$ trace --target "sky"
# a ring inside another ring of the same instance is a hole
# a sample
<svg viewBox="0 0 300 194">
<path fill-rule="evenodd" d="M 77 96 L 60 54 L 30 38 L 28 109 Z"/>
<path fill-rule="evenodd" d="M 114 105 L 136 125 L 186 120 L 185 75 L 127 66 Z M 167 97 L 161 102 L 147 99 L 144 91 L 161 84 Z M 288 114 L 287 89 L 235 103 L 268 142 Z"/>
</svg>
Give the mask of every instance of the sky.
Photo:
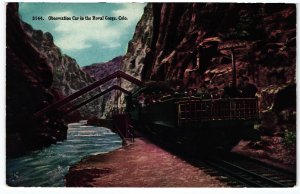
<svg viewBox="0 0 300 194">
<path fill-rule="evenodd" d="M 84 66 L 100 62 L 105 62 L 110 60 L 117 56 L 125 54 L 129 40 L 131 40 L 135 30 L 135 26 L 142 16 L 145 3 L 20 3 L 20 7 L 19 10 L 21 19 L 30 24 L 34 29 L 43 31 L 44 32 L 50 32 L 53 36 L 55 44 L 60 47 L 63 53 L 75 58 L 77 62 L 80 66 Z M 87 16 L 91 17 L 91 20 L 82 20 L 78 19 L 64 20 L 50 20 L 48 16 L 59 17 L 74 17 Z M 94 16 L 99 17 L 104 16 L 103 20 L 92 20 Z M 105 16 L 118 18 L 114 21 L 105 19 Z M 125 16 L 128 20 L 119 20 L 118 16 Z M 44 20 L 34 20 L 34 17 L 38 17 L 42 16 Z"/>
</svg>

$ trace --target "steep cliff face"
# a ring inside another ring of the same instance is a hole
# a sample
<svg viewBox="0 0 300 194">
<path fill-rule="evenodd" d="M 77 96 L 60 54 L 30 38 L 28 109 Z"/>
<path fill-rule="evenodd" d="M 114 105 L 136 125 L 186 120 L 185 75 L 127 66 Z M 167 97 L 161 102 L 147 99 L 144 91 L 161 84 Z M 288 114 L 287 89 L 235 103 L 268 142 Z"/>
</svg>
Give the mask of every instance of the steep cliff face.
<svg viewBox="0 0 300 194">
<path fill-rule="evenodd" d="M 88 74 L 81 70 L 75 59 L 74 59 L 69 56 L 62 53 L 59 47 L 54 44 L 52 35 L 48 32 L 44 33 L 40 30 L 34 30 L 29 24 L 22 22 L 22 26 L 26 34 L 29 38 L 32 45 L 40 54 L 45 56 L 47 62 L 51 68 L 53 76 L 53 82 L 51 86 L 52 89 L 58 92 L 58 96 L 63 97 L 69 96 L 71 94 L 92 83 L 96 80 L 92 78 Z M 98 116 L 100 111 L 100 100 L 95 100 L 89 104 L 79 109 L 80 113 L 82 117 Z M 93 92 L 85 95 L 78 99 L 78 101 L 85 99 L 92 96 Z"/>
<path fill-rule="evenodd" d="M 34 113 L 55 102 L 86 86 L 95 80 L 82 71 L 74 59 L 61 53 L 60 49 L 54 45 L 51 33 L 44 33 L 39 30 L 35 30 L 29 25 L 20 20 L 18 12 L 18 3 L 9 3 L 7 6 L 7 23 L 6 33 L 7 37 L 6 62 L 6 128 L 7 156 L 14 156 L 25 153 L 26 151 L 40 148 L 54 143 L 66 139 L 67 131 L 67 126 L 60 111 L 51 112 L 38 118 L 33 117 Z M 78 118 L 98 115 L 100 110 L 100 103 L 96 101 L 80 109 L 80 115 L 72 114 Z M 87 99 L 87 95 L 80 100 Z"/>
<path fill-rule="evenodd" d="M 277 123 L 269 124 L 263 122 L 263 126 L 269 130 L 274 130 L 274 126 L 283 130 L 290 127 L 280 125 L 288 119 L 293 123 L 295 122 L 296 100 L 295 74 L 296 64 L 296 6 L 292 4 L 255 4 L 221 3 L 154 3 L 146 5 L 145 12 L 137 26 L 135 35 L 129 44 L 127 53 L 123 61 L 124 65 L 123 71 L 145 81 L 154 80 L 175 81 L 187 89 L 191 87 L 196 88 L 203 84 L 209 89 L 216 88 L 220 91 L 232 78 L 231 56 L 229 50 L 221 49 L 229 45 L 242 44 L 242 48 L 235 49 L 237 73 L 237 77 L 248 77 L 258 88 L 258 95 L 261 108 L 263 121 L 271 120 Z M 200 64 L 198 69 L 189 74 L 185 74 L 187 69 L 195 69 L 197 64 Z M 131 89 L 133 85 L 124 82 L 124 87 Z"/>
<path fill-rule="evenodd" d="M 82 67 L 82 71 L 86 72 L 89 75 L 94 79 L 97 80 L 101 79 L 119 70 L 121 70 L 122 64 L 123 56 L 119 56 L 107 62 L 99 63 L 92 64 L 88 66 Z M 108 82 L 104 84 L 101 86 L 107 88 L 108 85 L 112 85 L 112 83 Z M 112 81 L 114 81 L 113 79 Z"/>
<path fill-rule="evenodd" d="M 53 77 L 52 68 L 45 57 L 37 49 L 33 47 L 28 36 L 24 32 L 21 25 L 18 13 L 18 4 L 12 3 L 7 4 L 7 26 L 6 73 L 6 128 L 7 156 L 12 156 L 17 155 L 29 150 L 36 149 L 66 138 L 67 128 L 63 120 L 54 114 L 48 115 L 43 118 L 34 118 L 33 115 L 36 111 L 52 103 L 56 100 L 55 91 L 51 88 L 53 81 Z"/>
<path fill-rule="evenodd" d="M 86 66 L 81 69 L 88 74 L 96 80 L 102 79 L 103 78 L 119 70 L 121 70 L 122 66 L 122 64 L 123 56 L 119 56 L 107 62 L 103 63 L 96 63 L 89 66 Z M 114 98 L 114 92 L 111 92 L 106 94 L 100 98 L 101 102 L 100 113 L 100 117 L 105 117 L 105 114 L 107 114 L 105 110 L 110 110 L 113 108 L 111 103 L 106 103 Z M 101 86 L 101 91 L 103 91 L 114 85 L 118 85 L 119 84 L 117 79 L 115 79 L 109 81 L 102 85 Z"/>
<path fill-rule="evenodd" d="M 148 4 L 144 9 L 144 13 L 137 25 L 132 40 L 128 44 L 127 54 L 123 57 L 122 62 L 121 70 L 134 77 L 140 80 L 144 65 L 143 62 L 145 59 L 147 51 L 151 44 L 153 35 L 153 4 Z M 124 109 L 125 107 L 124 98 L 124 94 L 120 93 L 115 93 L 117 94 L 111 96 L 111 98 L 106 99 L 105 103 L 106 103 L 104 112 L 103 113 L 103 117 L 106 117 L 110 115 L 117 102 L 118 102 L 119 108 Z M 126 90 L 130 91 L 137 87 L 137 86 L 127 81 L 128 80 L 121 79 L 121 87 L 125 88 Z"/>
<path fill-rule="evenodd" d="M 204 77 L 203 74 L 208 68 L 215 68 L 219 65 L 225 65 L 231 62 L 228 52 L 217 50 L 217 47 L 212 46 L 208 48 L 204 46 L 200 50 L 195 50 L 197 46 L 201 45 L 207 38 L 216 37 L 222 40 L 218 44 L 233 42 L 245 43 L 246 47 L 237 51 L 237 63 L 243 63 L 247 67 L 253 65 L 252 63 L 262 69 L 264 68 L 281 66 L 286 67 L 293 67 L 295 63 L 296 12 L 295 5 L 286 4 L 215 4 L 191 3 L 186 3 L 182 4 L 154 4 L 152 7 L 153 19 L 150 35 L 151 42 L 148 44 L 152 51 L 153 59 L 149 62 L 150 66 L 142 79 L 160 80 L 183 79 L 184 71 L 190 63 L 195 66 L 195 52 L 199 52 L 200 56 L 200 69 L 196 72 L 197 76 Z M 142 37 L 137 40 L 134 36 L 134 42 L 144 42 Z M 130 67 L 127 65 L 126 70 L 129 71 Z M 128 55 L 132 52 L 129 50 Z"/>
<path fill-rule="evenodd" d="M 125 71 L 132 76 L 140 79 L 144 65 L 143 62 L 146 56 L 147 50 L 148 47 L 149 49 L 154 35 L 153 32 L 153 13 L 154 5 L 152 4 L 148 4 L 144 9 L 144 13 L 137 25 L 136 28 L 135 32 L 132 39 L 128 44 L 128 49 L 126 55 L 124 56 L 123 63 L 123 70 Z"/>
</svg>

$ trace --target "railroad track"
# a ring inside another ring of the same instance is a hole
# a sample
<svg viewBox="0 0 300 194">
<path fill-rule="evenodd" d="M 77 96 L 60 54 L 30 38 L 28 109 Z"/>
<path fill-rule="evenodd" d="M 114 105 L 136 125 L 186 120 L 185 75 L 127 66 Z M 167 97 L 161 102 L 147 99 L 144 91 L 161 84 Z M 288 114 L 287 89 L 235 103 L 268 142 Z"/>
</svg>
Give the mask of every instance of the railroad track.
<svg viewBox="0 0 300 194">
<path fill-rule="evenodd" d="M 222 156 L 222 158 L 218 158 L 201 160 L 194 162 L 192 162 L 201 168 L 209 174 L 216 176 L 225 181 L 229 183 L 229 185 L 237 187 L 291 187 L 295 186 L 296 182 L 296 174 L 273 166 L 268 165 L 259 161 L 236 155 L 229 154 L 231 155 Z"/>
<path fill-rule="evenodd" d="M 182 154 L 184 153 L 177 150 L 172 149 L 168 146 L 163 143 L 157 141 L 157 139 L 150 138 L 150 140 L 164 149 L 179 157 L 209 174 L 216 177 L 222 181 L 225 181 L 229 186 L 236 187 L 292 187 L 296 185 L 296 173 L 292 172 L 276 167 L 267 164 L 258 160 L 237 154 L 225 152 L 213 153 L 214 157 L 207 159 L 196 159 Z"/>
</svg>

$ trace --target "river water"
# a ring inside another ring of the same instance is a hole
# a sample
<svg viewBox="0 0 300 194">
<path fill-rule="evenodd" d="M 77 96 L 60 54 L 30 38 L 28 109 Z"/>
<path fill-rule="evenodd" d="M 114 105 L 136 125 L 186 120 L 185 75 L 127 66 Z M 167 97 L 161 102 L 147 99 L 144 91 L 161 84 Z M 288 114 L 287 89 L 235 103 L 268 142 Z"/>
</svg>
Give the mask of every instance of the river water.
<svg viewBox="0 0 300 194">
<path fill-rule="evenodd" d="M 59 187 L 64 186 L 64 177 L 68 171 L 69 167 L 79 161 L 84 157 L 88 155 L 92 155 L 102 153 L 106 153 L 121 147 L 122 142 L 118 135 L 105 128 L 92 126 L 86 126 L 80 123 L 73 123 L 68 125 L 68 132 L 67 141 L 59 142 L 41 150 L 32 152 L 24 156 L 12 159 L 7 159 L 6 165 L 7 175 L 7 184 L 10 186 L 39 187 Z"/>
</svg>

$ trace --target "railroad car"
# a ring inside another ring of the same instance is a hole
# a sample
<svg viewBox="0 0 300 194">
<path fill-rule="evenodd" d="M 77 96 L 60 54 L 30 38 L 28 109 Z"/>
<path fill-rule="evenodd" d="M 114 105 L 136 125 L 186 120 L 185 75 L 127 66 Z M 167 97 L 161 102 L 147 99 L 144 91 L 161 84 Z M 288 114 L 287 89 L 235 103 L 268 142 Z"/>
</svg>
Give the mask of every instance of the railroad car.
<svg viewBox="0 0 300 194">
<path fill-rule="evenodd" d="M 144 105 L 138 103 L 138 97 L 141 92 L 137 92 L 131 96 L 130 104 L 127 104 L 127 110 L 136 128 L 148 135 L 156 141 L 174 149 L 186 152 L 191 154 L 204 153 L 208 153 L 216 149 L 230 150 L 235 145 L 242 139 L 256 139 L 259 137 L 258 132 L 254 129 L 254 125 L 259 122 L 259 111 L 257 98 L 206 99 L 195 97 L 170 96 L 161 98 L 160 100 L 154 103 L 148 103 Z"/>
</svg>

